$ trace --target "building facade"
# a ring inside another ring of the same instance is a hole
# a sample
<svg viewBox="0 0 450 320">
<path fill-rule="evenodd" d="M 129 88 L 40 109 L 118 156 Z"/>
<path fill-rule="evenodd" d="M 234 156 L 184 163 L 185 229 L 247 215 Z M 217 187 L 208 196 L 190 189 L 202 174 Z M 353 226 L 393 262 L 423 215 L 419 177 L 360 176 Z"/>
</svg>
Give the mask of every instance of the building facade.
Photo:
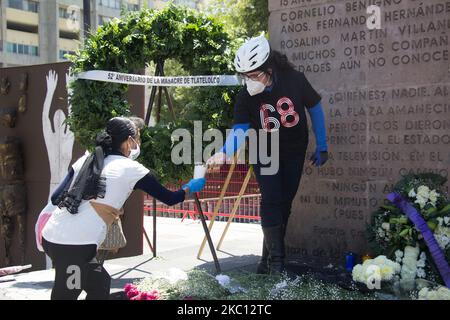
<svg viewBox="0 0 450 320">
<path fill-rule="evenodd" d="M 5 67 L 51 63 L 65 60 L 65 54 L 71 53 L 77 50 L 83 43 L 83 0 L 0 0 L 0 67 Z M 122 7 L 131 10 L 139 10 L 145 6 L 152 8 L 163 8 L 168 0 L 90 0 L 90 20 L 91 30 L 95 30 L 104 23 L 114 17 L 120 17 Z M 174 3 L 181 3 L 196 8 L 196 0 L 179 0 Z"/>
</svg>

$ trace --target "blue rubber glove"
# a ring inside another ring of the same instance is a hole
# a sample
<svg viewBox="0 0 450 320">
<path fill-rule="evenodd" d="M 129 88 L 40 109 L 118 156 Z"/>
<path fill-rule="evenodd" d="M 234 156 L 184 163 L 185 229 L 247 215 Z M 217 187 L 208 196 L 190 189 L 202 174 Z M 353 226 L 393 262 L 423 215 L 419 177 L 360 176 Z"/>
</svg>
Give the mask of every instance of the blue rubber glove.
<svg viewBox="0 0 450 320">
<path fill-rule="evenodd" d="M 206 183 L 206 179 L 204 178 L 199 178 L 197 179 L 192 179 L 186 184 L 181 187 L 186 188 L 190 189 L 189 190 L 189 194 L 195 193 L 196 192 L 200 192 L 204 187 Z"/>
<path fill-rule="evenodd" d="M 239 149 L 244 142 L 247 134 L 247 130 L 251 127 L 249 123 L 242 123 L 240 124 L 235 124 L 226 140 L 224 145 L 220 151 L 224 153 L 229 157 L 233 156 L 235 152 Z"/>
<path fill-rule="evenodd" d="M 319 167 L 326 163 L 328 159 L 328 152 L 326 151 L 321 151 L 317 149 L 316 150 L 315 152 L 310 159 L 311 164 L 317 167 Z"/>
</svg>

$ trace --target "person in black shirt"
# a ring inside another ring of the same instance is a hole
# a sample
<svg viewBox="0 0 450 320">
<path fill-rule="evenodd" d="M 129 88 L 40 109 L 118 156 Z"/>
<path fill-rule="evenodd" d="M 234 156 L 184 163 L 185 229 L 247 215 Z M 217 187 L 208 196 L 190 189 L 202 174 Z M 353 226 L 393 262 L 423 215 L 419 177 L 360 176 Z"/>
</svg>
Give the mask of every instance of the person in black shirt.
<svg viewBox="0 0 450 320">
<path fill-rule="evenodd" d="M 237 52 L 234 63 L 237 72 L 244 78 L 245 86 L 237 96 L 234 109 L 234 123 L 232 132 L 228 137 L 223 148 L 207 161 L 210 169 L 224 163 L 229 159 L 245 140 L 245 136 L 249 128 L 266 131 L 268 135 L 274 132 L 278 133 L 279 164 L 277 172 L 271 175 L 263 174 L 265 165 L 258 154 L 257 161 L 253 166 L 261 193 L 261 223 L 264 236 L 262 257 L 257 269 L 258 273 L 275 273 L 284 271 L 284 238 L 293 200 L 299 185 L 309 139 L 306 109 L 310 115 L 316 140 L 316 149 L 309 163 L 318 166 L 324 165 L 328 158 L 324 118 L 320 96 L 311 85 L 303 73 L 296 71 L 288 61 L 285 55 L 271 49 L 264 34 L 246 42 Z M 270 138 L 267 147 L 270 153 Z"/>
</svg>

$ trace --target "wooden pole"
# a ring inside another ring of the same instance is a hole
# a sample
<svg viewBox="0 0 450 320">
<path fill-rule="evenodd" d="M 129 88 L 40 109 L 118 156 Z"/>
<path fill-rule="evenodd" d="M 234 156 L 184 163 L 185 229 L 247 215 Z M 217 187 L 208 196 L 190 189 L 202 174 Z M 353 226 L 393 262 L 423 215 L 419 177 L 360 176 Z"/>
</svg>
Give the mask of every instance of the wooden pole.
<svg viewBox="0 0 450 320">
<path fill-rule="evenodd" d="M 243 195 L 246 189 L 252 174 L 252 167 L 250 167 L 248 171 L 238 196 L 234 205 L 226 226 L 224 230 L 216 250 L 220 250 L 220 248 L 231 223 L 235 215 L 238 208 Z"/>
<path fill-rule="evenodd" d="M 154 250 L 150 240 L 146 231 L 145 228 L 143 228 L 143 232 L 147 242 L 152 252 L 154 253 Z"/>
<path fill-rule="evenodd" d="M 228 172 L 228 174 L 223 187 L 220 194 L 219 199 L 214 209 L 208 228 L 209 231 L 211 231 L 223 201 L 223 199 L 227 190 L 233 174 L 240 151 L 240 149 L 237 154 L 233 159 L 233 161 Z M 197 255 L 197 259 L 200 259 L 206 243 L 206 237 L 204 237 L 201 244 Z"/>
</svg>

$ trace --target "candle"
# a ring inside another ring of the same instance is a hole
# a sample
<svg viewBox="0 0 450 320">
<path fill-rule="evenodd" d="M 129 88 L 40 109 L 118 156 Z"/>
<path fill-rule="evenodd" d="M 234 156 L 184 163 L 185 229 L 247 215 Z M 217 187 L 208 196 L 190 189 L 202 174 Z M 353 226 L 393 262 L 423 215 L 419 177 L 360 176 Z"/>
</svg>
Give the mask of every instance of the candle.
<svg viewBox="0 0 450 320">
<path fill-rule="evenodd" d="M 353 253 L 352 252 L 348 252 L 346 256 L 346 270 L 349 272 L 351 272 L 353 269 L 355 262 L 355 257 Z"/>
</svg>

